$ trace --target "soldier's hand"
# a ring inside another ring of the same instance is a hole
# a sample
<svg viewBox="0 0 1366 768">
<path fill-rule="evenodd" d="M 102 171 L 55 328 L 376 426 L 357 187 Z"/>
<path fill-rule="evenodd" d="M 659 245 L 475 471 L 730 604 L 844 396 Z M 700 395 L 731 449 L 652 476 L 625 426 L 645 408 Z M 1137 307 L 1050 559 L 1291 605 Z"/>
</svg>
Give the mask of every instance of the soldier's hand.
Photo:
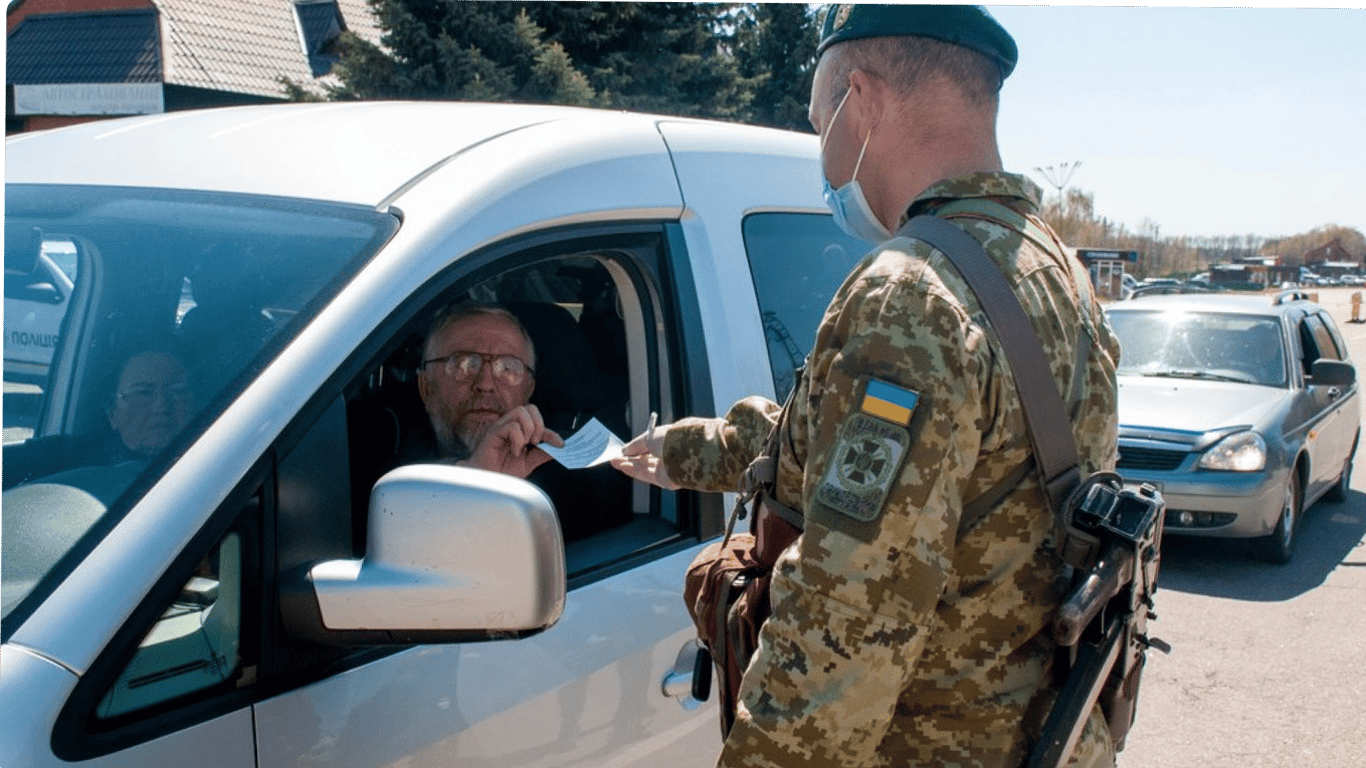
<svg viewBox="0 0 1366 768">
<path fill-rule="evenodd" d="M 677 490 L 680 486 L 671 480 L 662 458 L 665 435 L 670 427 L 666 425 L 651 429 L 635 437 L 622 448 L 622 456 L 611 459 L 611 464 L 620 471 L 634 479 L 649 483 L 667 490 Z"/>
</svg>

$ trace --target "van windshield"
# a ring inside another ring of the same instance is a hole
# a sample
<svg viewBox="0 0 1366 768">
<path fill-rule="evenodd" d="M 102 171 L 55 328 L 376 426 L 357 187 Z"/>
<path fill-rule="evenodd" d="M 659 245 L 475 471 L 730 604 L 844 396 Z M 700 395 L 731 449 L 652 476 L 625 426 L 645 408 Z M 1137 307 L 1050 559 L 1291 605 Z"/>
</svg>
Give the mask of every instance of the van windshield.
<svg viewBox="0 0 1366 768">
<path fill-rule="evenodd" d="M 140 497 L 270 360 L 391 236 L 399 224 L 394 215 L 359 206 L 208 192 L 50 185 L 7 185 L 5 205 L 5 295 L 3 499 L 1 530 L 4 616 L 47 578 L 59 579 L 95 542 L 100 521 L 117 517 Z"/>
</svg>

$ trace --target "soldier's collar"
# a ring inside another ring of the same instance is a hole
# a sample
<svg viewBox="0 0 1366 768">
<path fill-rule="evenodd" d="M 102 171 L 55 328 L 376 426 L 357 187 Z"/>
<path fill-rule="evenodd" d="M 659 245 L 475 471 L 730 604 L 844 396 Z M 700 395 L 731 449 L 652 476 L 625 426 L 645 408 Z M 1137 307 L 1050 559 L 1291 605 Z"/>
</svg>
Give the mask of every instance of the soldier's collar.
<svg viewBox="0 0 1366 768">
<path fill-rule="evenodd" d="M 933 214 L 938 208 L 951 201 L 969 198 L 996 198 L 1020 212 L 1027 214 L 1037 213 L 1042 195 L 1042 189 L 1026 176 L 1001 172 L 978 172 L 940 181 L 927 188 L 911 203 L 898 226 L 916 215 Z"/>
</svg>

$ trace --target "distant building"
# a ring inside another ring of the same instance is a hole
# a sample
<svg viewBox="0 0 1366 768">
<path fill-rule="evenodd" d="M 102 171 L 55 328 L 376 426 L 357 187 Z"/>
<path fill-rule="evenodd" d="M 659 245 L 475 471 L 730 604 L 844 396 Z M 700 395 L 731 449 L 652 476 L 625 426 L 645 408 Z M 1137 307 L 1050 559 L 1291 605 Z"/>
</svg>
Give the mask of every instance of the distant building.
<svg viewBox="0 0 1366 768">
<path fill-rule="evenodd" d="M 1216 264 L 1210 266 L 1210 285 L 1218 287 L 1245 287 L 1254 285 L 1265 287 L 1270 284 L 1272 265 L 1266 263 L 1262 260 L 1244 260 L 1236 263 Z"/>
<path fill-rule="evenodd" d="M 1362 257 L 1351 254 L 1342 244 L 1340 238 L 1335 238 L 1328 243 L 1306 253 L 1303 260 L 1305 265 L 1322 274 L 1338 274 L 1355 273 L 1362 268 Z"/>
<path fill-rule="evenodd" d="M 1354 275 L 1360 273 L 1361 263 L 1354 261 L 1345 261 L 1339 262 L 1325 261 L 1316 263 L 1314 269 L 1320 275 L 1326 277 L 1339 278 L 1349 275 Z"/>
<path fill-rule="evenodd" d="M 124 115 L 151 114 L 203 107 L 286 101 L 284 77 L 321 96 L 324 84 L 337 82 L 330 72 L 337 59 L 336 43 L 343 30 L 378 45 L 381 30 L 366 0 L 16 0 L 7 11 L 6 133 L 14 133 Z"/>
<path fill-rule="evenodd" d="M 1299 283 L 1302 267 L 1297 265 L 1280 263 L 1278 260 L 1267 267 L 1267 287 L 1274 287 L 1289 283 Z"/>
<path fill-rule="evenodd" d="M 1074 254 L 1088 270 L 1093 285 L 1102 298 L 1111 299 L 1120 299 L 1123 295 L 1123 281 L 1127 264 L 1136 263 L 1138 259 L 1138 252 L 1133 250 L 1102 249 L 1096 248 L 1077 248 Z"/>
</svg>

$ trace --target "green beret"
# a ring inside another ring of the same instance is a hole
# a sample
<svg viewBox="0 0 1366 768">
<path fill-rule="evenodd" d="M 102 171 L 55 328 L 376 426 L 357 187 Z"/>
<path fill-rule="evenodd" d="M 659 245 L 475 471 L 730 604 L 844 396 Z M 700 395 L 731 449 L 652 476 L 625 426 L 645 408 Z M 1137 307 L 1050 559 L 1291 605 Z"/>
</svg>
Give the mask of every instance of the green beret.
<svg viewBox="0 0 1366 768">
<path fill-rule="evenodd" d="M 1003 79 L 1013 71 L 1018 57 L 1017 46 L 1008 32 L 982 6 L 952 5 L 883 5 L 854 3 L 831 5 L 826 9 L 817 56 L 836 43 L 860 38 L 898 36 L 922 36 L 966 47 L 982 53 L 996 62 L 1001 69 Z"/>
</svg>

